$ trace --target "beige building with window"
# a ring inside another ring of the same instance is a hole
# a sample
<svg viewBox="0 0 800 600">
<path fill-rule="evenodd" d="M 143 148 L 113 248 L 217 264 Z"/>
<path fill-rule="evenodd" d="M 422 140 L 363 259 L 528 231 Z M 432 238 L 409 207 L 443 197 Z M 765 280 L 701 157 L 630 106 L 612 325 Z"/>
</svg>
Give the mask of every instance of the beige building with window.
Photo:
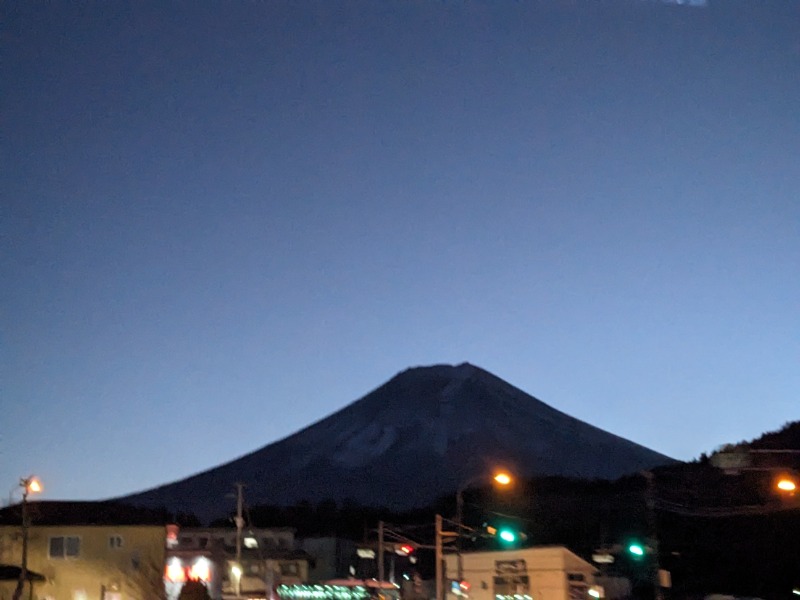
<svg viewBox="0 0 800 600">
<path fill-rule="evenodd" d="M 456 581 L 452 586 L 449 582 L 457 577 L 457 555 L 446 555 L 447 600 L 454 600 L 461 597 L 471 600 L 592 600 L 589 592 L 595 585 L 594 575 L 597 571 L 595 567 L 562 546 L 549 546 L 515 550 L 462 553 L 462 569 L 465 585 L 462 589 Z"/>
<path fill-rule="evenodd" d="M 105 525 L 108 520 L 128 523 L 138 520 L 153 521 L 153 515 L 129 512 L 127 508 L 118 513 L 112 505 L 97 503 L 38 502 L 30 504 L 32 524 L 29 529 L 28 568 L 45 578 L 26 587 L 23 598 L 37 600 L 152 600 L 164 597 L 163 571 L 165 556 L 165 526 L 157 524 Z M 18 507 L 10 507 L 0 512 L 0 564 L 20 566 L 22 552 L 22 537 Z M 16 585 L 15 581 L 4 581 L 0 587 L 0 600 L 10 600 Z"/>
</svg>

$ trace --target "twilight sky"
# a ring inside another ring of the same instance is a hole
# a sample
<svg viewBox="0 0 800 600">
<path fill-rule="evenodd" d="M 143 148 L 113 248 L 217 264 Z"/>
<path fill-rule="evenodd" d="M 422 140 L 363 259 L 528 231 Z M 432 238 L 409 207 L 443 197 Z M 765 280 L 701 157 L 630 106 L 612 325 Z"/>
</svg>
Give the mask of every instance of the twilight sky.
<svg viewBox="0 0 800 600">
<path fill-rule="evenodd" d="M 29 472 L 43 477 L 47 498 L 99 498 L 127 493 L 190 475 L 279 439 L 361 397 L 407 366 L 471 361 L 564 412 L 676 458 L 690 459 L 725 442 L 755 437 L 800 415 L 800 1 L 710 0 L 704 8 L 644 0 L 210 2 L 196 2 L 11 2 L 5 7 L 0 85 L 2 213 L 0 403 L 0 497 Z"/>
</svg>

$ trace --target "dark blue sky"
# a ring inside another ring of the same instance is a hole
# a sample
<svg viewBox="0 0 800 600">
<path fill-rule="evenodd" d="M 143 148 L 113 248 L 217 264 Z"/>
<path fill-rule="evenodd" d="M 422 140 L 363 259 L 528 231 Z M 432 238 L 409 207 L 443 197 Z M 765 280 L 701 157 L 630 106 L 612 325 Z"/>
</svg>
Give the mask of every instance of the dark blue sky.
<svg viewBox="0 0 800 600">
<path fill-rule="evenodd" d="M 683 460 L 799 418 L 800 338 L 800 1 L 711 1 L 702 9 L 641 0 L 488 2 L 242 2 L 20 2 L 8 4 L 2 34 L 2 402 L 0 478 L 10 489 L 21 475 L 40 474 L 51 498 L 94 498 L 126 493 L 191 474 L 283 437 L 360 397 L 407 366 L 469 360 L 569 414 Z"/>
</svg>

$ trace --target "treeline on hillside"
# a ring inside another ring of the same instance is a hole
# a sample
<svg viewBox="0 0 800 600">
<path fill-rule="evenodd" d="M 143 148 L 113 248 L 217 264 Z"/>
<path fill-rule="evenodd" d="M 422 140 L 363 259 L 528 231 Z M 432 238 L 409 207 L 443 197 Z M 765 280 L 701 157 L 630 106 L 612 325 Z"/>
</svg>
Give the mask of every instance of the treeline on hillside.
<svg viewBox="0 0 800 600">
<path fill-rule="evenodd" d="M 643 484 L 639 477 L 629 477 L 614 482 L 574 480 L 566 478 L 549 477 L 521 481 L 511 490 L 502 492 L 490 489 L 470 489 L 465 492 L 463 523 L 477 527 L 474 544 L 481 545 L 480 526 L 484 523 L 510 523 L 525 534 L 530 543 L 542 544 L 571 542 L 571 546 L 592 549 L 603 537 L 620 528 L 630 530 L 645 522 L 642 494 Z M 315 504 L 303 502 L 288 507 L 264 505 L 254 506 L 247 510 L 247 521 L 256 527 L 293 527 L 298 537 L 337 536 L 359 541 L 373 538 L 379 520 L 399 526 L 433 524 L 436 513 L 453 520 L 456 508 L 454 496 L 441 498 L 430 507 L 398 513 L 384 508 L 365 507 L 352 502 L 337 503 L 331 500 Z M 233 516 L 213 522 L 213 526 L 230 526 Z"/>
<path fill-rule="evenodd" d="M 800 421 L 786 422 L 780 429 L 764 433 L 759 437 L 749 441 L 743 440 L 737 443 L 725 444 L 716 451 L 739 449 L 768 450 L 800 450 Z M 701 457 L 701 463 L 708 459 L 705 453 Z"/>
</svg>

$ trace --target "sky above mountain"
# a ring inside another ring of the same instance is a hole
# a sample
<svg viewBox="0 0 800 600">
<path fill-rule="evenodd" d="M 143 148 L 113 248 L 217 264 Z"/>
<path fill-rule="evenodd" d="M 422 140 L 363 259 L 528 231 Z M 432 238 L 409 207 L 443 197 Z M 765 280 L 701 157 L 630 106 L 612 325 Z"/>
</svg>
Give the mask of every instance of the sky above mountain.
<svg viewBox="0 0 800 600">
<path fill-rule="evenodd" d="M 11 488 L 23 474 L 39 473 L 50 498 L 97 498 L 124 494 L 192 474 L 275 441 L 344 406 L 410 365 L 472 362 L 568 414 L 670 456 L 687 460 L 724 442 L 751 438 L 797 417 L 800 273 L 800 112 L 800 2 L 741 0 L 694 2 L 545 0 L 524 2 L 324 2 L 129 3 L 17 2 L 6 8 L 2 36 L 1 294 L 2 302 L 0 482 Z"/>
</svg>

